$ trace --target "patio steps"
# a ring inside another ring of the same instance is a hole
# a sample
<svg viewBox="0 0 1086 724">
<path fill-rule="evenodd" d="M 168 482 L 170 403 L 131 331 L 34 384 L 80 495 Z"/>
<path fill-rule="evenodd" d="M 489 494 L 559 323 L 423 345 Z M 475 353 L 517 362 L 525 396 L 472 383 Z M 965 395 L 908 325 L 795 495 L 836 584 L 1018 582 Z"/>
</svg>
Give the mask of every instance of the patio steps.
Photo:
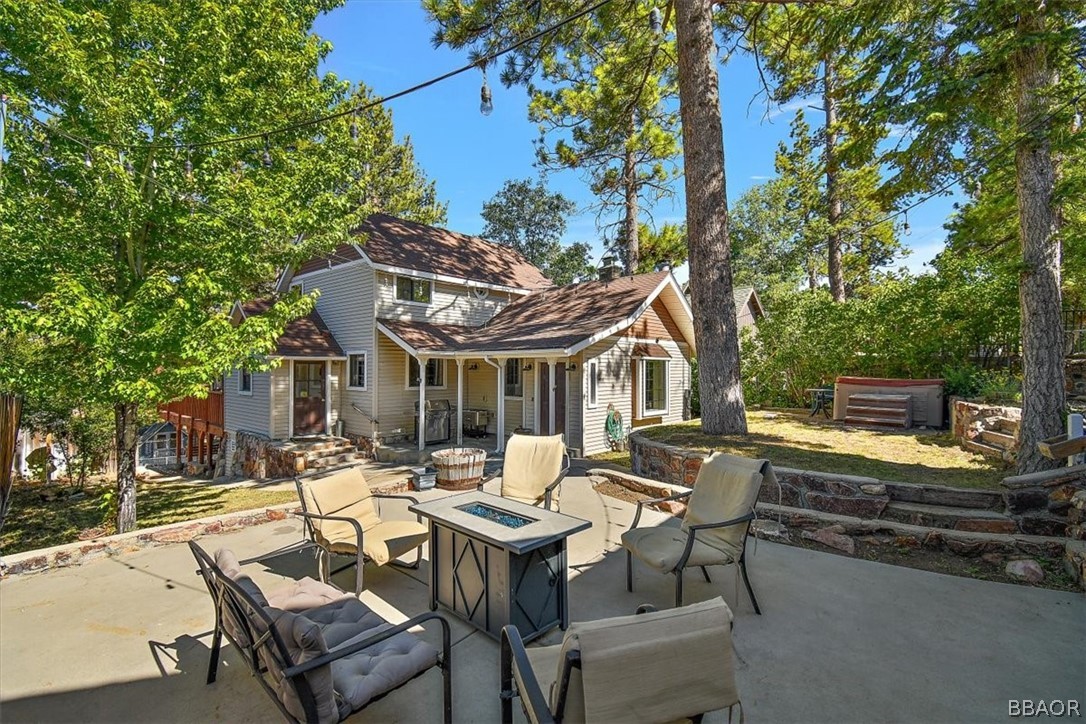
<svg viewBox="0 0 1086 724">
<path fill-rule="evenodd" d="M 314 471 L 351 464 L 365 459 L 364 454 L 346 438 L 333 437 L 325 437 L 314 440 L 295 440 L 285 444 L 284 448 L 292 452 L 296 459 L 296 468 L 298 472 L 309 471 Z M 298 463 L 298 458 L 305 462 Z"/>
<path fill-rule="evenodd" d="M 880 519 L 932 528 L 956 530 L 966 532 L 979 532 L 1010 535 L 1018 532 L 1018 527 L 1015 521 L 1000 512 L 975 508 L 960 507 L 891 501 L 883 511 Z"/>
<path fill-rule="evenodd" d="M 851 424 L 906 429 L 912 426 L 911 411 L 911 395 L 861 394 L 853 394 L 848 397 L 845 422 Z"/>
</svg>

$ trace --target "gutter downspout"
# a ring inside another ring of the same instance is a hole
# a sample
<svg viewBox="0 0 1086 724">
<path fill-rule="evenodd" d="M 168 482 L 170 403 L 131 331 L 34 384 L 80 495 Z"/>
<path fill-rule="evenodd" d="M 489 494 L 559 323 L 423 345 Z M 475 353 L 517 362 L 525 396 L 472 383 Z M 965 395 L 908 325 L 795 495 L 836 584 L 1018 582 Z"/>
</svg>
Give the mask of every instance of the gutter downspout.
<svg viewBox="0 0 1086 724">
<path fill-rule="evenodd" d="M 504 452 L 504 361 L 496 362 L 488 356 L 483 357 L 485 362 L 494 367 L 497 371 L 498 383 L 497 406 L 496 441 L 496 453 Z"/>
</svg>

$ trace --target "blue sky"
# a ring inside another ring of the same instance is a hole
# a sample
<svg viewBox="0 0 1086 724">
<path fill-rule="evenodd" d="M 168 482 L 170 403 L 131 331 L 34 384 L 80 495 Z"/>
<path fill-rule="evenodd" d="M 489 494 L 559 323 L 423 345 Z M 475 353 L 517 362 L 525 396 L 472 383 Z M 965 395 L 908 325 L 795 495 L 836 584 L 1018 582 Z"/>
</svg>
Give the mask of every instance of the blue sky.
<svg viewBox="0 0 1086 724">
<path fill-rule="evenodd" d="M 389 103 L 397 135 L 411 138 L 418 160 L 428 176 L 436 181 L 439 197 L 448 203 L 448 228 L 467 233 L 479 233 L 483 226 L 480 210 L 507 179 L 535 176 L 533 142 L 538 136 L 535 125 L 527 121 L 527 95 L 522 88 L 505 89 L 491 73 L 494 110 L 489 117 L 479 113 L 480 73 L 472 71 Z M 366 84 L 379 95 L 390 94 L 465 64 L 466 53 L 431 46 L 432 30 L 418 0 L 350 0 L 316 22 L 316 32 L 334 44 L 324 68 L 343 78 Z M 720 72 L 728 196 L 733 202 L 749 187 L 773 175 L 776 144 L 787 137 L 789 121 L 799 103 L 767 111 L 763 97 L 751 102 L 760 87 L 753 61 L 737 54 Z M 916 271 L 942 249 L 945 234 L 941 225 L 950 212 L 953 199 L 941 196 L 909 212 L 910 234 L 902 240 L 913 251 L 903 264 Z M 593 202 L 593 197 L 577 173 L 550 173 L 548 184 L 585 208 Z M 594 212 L 584 211 L 571 219 L 565 241 L 586 241 L 601 250 Z M 684 220 L 681 179 L 674 202 L 665 200 L 652 209 L 655 222 Z M 812 109 L 806 112 L 812 125 L 820 122 L 820 113 Z"/>
</svg>

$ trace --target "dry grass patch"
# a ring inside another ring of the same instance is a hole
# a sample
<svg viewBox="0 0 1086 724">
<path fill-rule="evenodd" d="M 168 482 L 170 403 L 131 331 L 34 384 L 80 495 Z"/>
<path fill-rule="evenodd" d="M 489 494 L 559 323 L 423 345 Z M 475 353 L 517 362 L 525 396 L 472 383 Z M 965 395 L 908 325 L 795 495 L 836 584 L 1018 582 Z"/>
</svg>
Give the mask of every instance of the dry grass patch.
<svg viewBox="0 0 1086 724">
<path fill-rule="evenodd" d="M 6 555 L 78 541 L 81 532 L 93 529 L 96 536 L 112 534 L 116 531 L 105 499 L 113 484 L 89 484 L 82 492 L 57 484 L 45 486 L 36 482 L 17 484 L 14 489 L 11 506 L 0 537 L 0 551 Z M 295 501 L 298 497 L 294 492 L 270 491 L 248 488 L 229 488 L 183 482 L 143 481 L 137 485 L 137 527 L 142 529 L 215 515 L 266 507 Z"/>
<path fill-rule="evenodd" d="M 769 459 L 776 466 L 873 477 L 885 480 L 961 487 L 996 488 L 1009 471 L 979 455 L 962 450 L 948 432 L 927 430 L 889 431 L 853 427 L 821 418 L 809 418 L 806 412 L 776 412 L 748 411 L 749 436 L 712 436 L 701 433 L 700 421 L 646 428 L 640 432 L 650 439 L 690 449 L 724 451 L 749 457 Z M 623 464 L 620 454 L 605 454 L 608 461 Z"/>
</svg>

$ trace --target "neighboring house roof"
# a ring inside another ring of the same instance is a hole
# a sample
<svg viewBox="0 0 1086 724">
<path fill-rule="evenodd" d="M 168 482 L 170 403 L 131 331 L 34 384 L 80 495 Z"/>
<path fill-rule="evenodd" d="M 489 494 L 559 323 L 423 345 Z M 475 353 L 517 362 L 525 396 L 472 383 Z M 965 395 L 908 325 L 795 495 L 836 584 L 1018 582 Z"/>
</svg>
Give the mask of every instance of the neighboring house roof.
<svg viewBox="0 0 1086 724">
<path fill-rule="evenodd" d="M 324 358 L 345 356 L 343 350 L 318 313 L 314 310 L 307 315 L 289 322 L 277 342 L 276 348 L 273 354 L 282 357 L 311 357 Z M 260 299 L 238 305 L 244 317 L 259 315 L 267 311 L 275 301 L 271 299 Z"/>
<path fill-rule="evenodd" d="M 531 291 L 552 287 L 552 282 L 513 248 L 480 238 L 383 214 L 373 214 L 351 233 L 365 237 L 360 244 L 341 244 L 332 255 L 306 262 L 299 267 L 296 274 L 304 274 L 367 258 L 375 268 L 391 272 L 410 271 L 461 283 L 473 282 L 518 290 Z"/>
<path fill-rule="evenodd" d="M 666 293 L 665 303 L 688 344 L 693 344 L 693 328 L 688 308 L 673 277 L 668 270 L 607 281 L 590 281 L 534 293 L 510 304 L 483 326 L 474 328 L 378 319 L 379 326 L 409 352 L 430 352 L 434 354 L 522 352 L 552 351 L 573 354 L 596 341 L 629 328 L 657 298 Z"/>
<path fill-rule="evenodd" d="M 760 318 L 765 316 L 764 310 L 754 287 L 750 286 L 733 287 L 733 298 L 737 315 L 741 314 L 741 310 L 750 302 L 752 307 L 752 312 L 755 318 Z M 689 282 L 682 284 L 682 292 L 688 297 L 690 293 Z"/>
</svg>

